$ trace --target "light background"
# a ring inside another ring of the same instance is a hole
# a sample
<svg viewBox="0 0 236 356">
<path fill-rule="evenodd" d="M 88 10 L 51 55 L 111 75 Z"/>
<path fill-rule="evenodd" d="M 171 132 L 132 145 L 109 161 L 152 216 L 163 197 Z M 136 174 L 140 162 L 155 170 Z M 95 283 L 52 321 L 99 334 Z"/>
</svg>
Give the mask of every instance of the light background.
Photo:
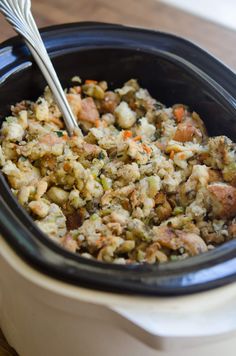
<svg viewBox="0 0 236 356">
<path fill-rule="evenodd" d="M 236 30 L 236 0 L 222 0 L 224 1 L 218 0 L 162 0 L 162 2 L 173 5 L 190 12 L 197 15 L 201 16 L 215 22 Z"/>
</svg>

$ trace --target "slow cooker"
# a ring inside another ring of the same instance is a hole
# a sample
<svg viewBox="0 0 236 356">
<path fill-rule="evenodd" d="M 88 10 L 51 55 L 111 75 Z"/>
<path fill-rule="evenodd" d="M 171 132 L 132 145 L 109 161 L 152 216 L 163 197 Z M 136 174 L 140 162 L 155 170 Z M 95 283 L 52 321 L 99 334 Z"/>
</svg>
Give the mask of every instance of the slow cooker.
<svg viewBox="0 0 236 356">
<path fill-rule="evenodd" d="M 0 233 L 0 319 L 1 327 L 8 341 L 21 356 L 42 356 L 49 355 L 92 356 L 96 355 L 111 356 L 127 355 L 132 356 L 176 356 L 184 354 L 194 356 L 220 355 L 234 356 L 236 351 L 236 240 L 232 240 L 207 253 L 182 261 L 159 265 L 114 265 L 86 259 L 63 249 L 45 236 L 14 198 L 2 174 L 0 180 Z M 117 25 L 98 23 L 77 23 L 50 27 L 41 31 L 43 39 L 63 86 L 67 86 L 74 75 L 108 81 L 114 89 L 130 78 L 137 78 L 142 87 L 147 87 L 152 95 L 168 106 L 178 102 L 186 104 L 201 115 L 210 135 L 224 134 L 236 141 L 236 75 L 212 56 L 193 44 L 176 36 L 159 32 Z M 23 99 L 35 99 L 42 91 L 46 84 L 24 43 L 18 36 L 3 43 L 0 48 L 0 111 L 1 119 L 9 113 L 10 105 Z"/>
</svg>

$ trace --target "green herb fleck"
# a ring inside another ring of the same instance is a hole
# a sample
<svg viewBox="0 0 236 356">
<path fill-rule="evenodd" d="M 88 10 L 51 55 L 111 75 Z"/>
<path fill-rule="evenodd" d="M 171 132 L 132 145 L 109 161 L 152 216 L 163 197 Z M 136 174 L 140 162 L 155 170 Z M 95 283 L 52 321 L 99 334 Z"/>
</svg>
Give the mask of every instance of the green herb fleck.
<svg viewBox="0 0 236 356">
<path fill-rule="evenodd" d="M 98 155 L 97 159 L 98 158 L 100 160 L 106 159 L 105 158 L 106 156 L 104 152 L 102 150 Z"/>
<path fill-rule="evenodd" d="M 64 133 L 61 131 L 56 131 L 56 133 L 58 137 L 62 137 Z"/>
<path fill-rule="evenodd" d="M 102 176 L 101 181 L 104 191 L 106 191 L 110 189 L 109 181 L 105 178 L 107 177 L 103 177 Z"/>
<path fill-rule="evenodd" d="M 97 214 L 93 214 L 92 216 L 91 214 L 90 220 L 93 221 L 97 220 L 99 217 Z"/>
<path fill-rule="evenodd" d="M 184 213 L 184 208 L 180 206 L 176 206 L 173 211 L 172 213 L 174 216 L 179 215 Z"/>
<path fill-rule="evenodd" d="M 112 209 L 103 209 L 105 210 L 101 210 L 100 215 L 103 216 L 101 217 L 106 216 L 112 213 Z"/>
</svg>

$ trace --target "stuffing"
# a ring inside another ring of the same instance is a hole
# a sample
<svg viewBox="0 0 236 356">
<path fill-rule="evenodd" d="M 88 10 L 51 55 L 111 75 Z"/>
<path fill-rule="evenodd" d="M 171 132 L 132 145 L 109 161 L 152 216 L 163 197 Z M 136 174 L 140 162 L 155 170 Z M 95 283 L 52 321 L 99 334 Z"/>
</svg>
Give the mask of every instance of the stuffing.
<svg viewBox="0 0 236 356">
<path fill-rule="evenodd" d="M 4 157 L 2 146 L 0 146 L 0 165 L 2 168 L 5 164 L 6 163 L 5 156 Z"/>
<path fill-rule="evenodd" d="M 99 114 L 94 101 L 93 98 L 89 97 L 82 99 L 81 104 L 81 108 L 77 110 L 79 111 L 77 113 L 78 120 L 87 122 L 93 124 L 99 119 Z"/>
<path fill-rule="evenodd" d="M 66 94 L 66 97 L 73 113 L 75 116 L 76 118 L 82 109 L 82 105 L 81 98 L 80 94 L 68 93 L 70 94 Z"/>
<path fill-rule="evenodd" d="M 24 130 L 22 126 L 16 121 L 9 121 L 10 119 L 14 119 L 16 118 L 7 117 L 8 121 L 5 121 L 2 126 L 1 133 L 5 138 L 7 140 L 13 142 L 21 141 L 23 139 L 24 135 Z"/>
<path fill-rule="evenodd" d="M 126 102 L 122 101 L 116 108 L 114 112 L 115 112 L 115 114 L 117 121 L 118 124 L 121 128 L 126 129 L 130 128 L 135 123 L 136 119 L 136 113 L 132 110 L 130 108 Z"/>
<path fill-rule="evenodd" d="M 236 145 L 226 136 L 208 137 L 204 124 L 198 114 L 189 110 L 184 104 L 178 104 L 168 108 L 152 97 L 145 88 L 141 88 L 136 80 L 132 79 L 116 90 L 110 90 L 106 81 L 87 80 L 84 82 L 76 75 L 72 87 L 66 90 L 67 100 L 78 122 L 78 126 L 71 137 L 66 132 L 61 113 L 49 88 L 35 102 L 23 101 L 11 107 L 12 114 L 3 121 L 0 133 L 0 168 L 14 194 L 23 208 L 27 211 L 43 233 L 64 248 L 85 258 L 117 264 L 147 263 L 156 264 L 179 260 L 207 252 L 227 241 L 236 237 Z"/>
<path fill-rule="evenodd" d="M 51 205 L 41 199 L 36 201 L 31 201 L 28 205 L 29 208 L 33 214 L 40 218 L 44 218 L 48 215 L 50 206 Z"/>
<path fill-rule="evenodd" d="M 122 179 L 128 183 L 130 182 L 134 182 L 140 179 L 140 174 L 138 165 L 134 162 L 133 162 L 130 164 L 125 165 L 118 169 L 117 173 L 118 177 L 122 178 Z"/>
<path fill-rule="evenodd" d="M 59 207 L 59 206 L 53 203 L 49 206 L 48 214 L 45 217 L 35 221 L 39 228 L 47 235 L 56 242 L 60 244 L 60 238 L 64 236 L 66 233 L 66 219 L 62 211 Z"/>
<path fill-rule="evenodd" d="M 100 105 L 100 112 L 103 113 L 113 114 L 120 101 L 119 95 L 111 91 L 107 91 L 104 95 L 104 97 Z"/>
<path fill-rule="evenodd" d="M 147 118 L 145 117 L 139 119 L 137 128 L 136 129 L 136 135 L 139 136 L 144 137 L 149 140 L 149 139 L 152 140 L 155 138 L 156 130 L 155 126 L 151 124 L 149 124 Z"/>
<path fill-rule="evenodd" d="M 49 200 L 58 205 L 61 206 L 66 203 L 67 199 L 68 201 L 69 193 L 61 188 L 53 186 L 53 187 L 50 188 L 47 193 L 47 198 L 48 196 Z"/>
<path fill-rule="evenodd" d="M 35 119 L 39 121 L 48 121 L 49 119 L 49 107 L 48 103 L 44 97 L 40 97 L 36 102 L 34 106 L 35 115 Z"/>
<path fill-rule="evenodd" d="M 223 183 L 213 183 L 215 184 L 211 184 L 207 187 L 210 197 L 212 209 L 212 213 L 215 217 L 222 218 L 231 218 L 235 217 L 236 213 L 236 188 L 227 184 Z"/>
</svg>

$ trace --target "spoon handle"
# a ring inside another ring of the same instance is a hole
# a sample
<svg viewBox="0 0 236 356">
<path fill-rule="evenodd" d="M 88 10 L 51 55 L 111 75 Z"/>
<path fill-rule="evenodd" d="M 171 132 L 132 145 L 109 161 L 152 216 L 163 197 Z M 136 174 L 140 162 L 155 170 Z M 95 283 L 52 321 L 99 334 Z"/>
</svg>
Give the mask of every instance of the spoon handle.
<svg viewBox="0 0 236 356">
<path fill-rule="evenodd" d="M 0 0 L 0 10 L 4 15 L 6 19 L 20 35 L 22 35 L 25 40 L 28 47 L 41 70 L 53 94 L 64 119 L 65 124 L 70 135 L 72 135 L 75 129 L 78 125 L 66 98 L 65 94 L 61 86 L 60 82 L 49 57 L 31 12 L 31 0 Z"/>
</svg>

